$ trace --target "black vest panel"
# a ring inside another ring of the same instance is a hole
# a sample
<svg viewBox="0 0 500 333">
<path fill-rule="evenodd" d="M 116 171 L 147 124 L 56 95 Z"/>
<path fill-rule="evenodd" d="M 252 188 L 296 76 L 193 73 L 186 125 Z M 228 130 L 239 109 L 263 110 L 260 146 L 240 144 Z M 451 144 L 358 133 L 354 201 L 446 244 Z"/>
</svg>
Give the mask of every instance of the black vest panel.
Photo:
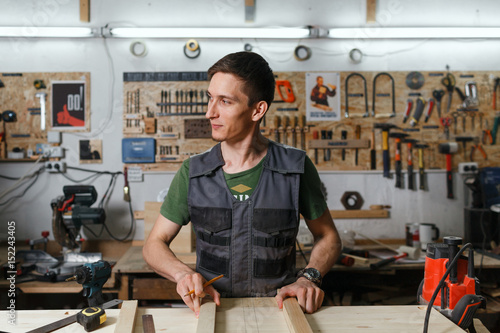
<svg viewBox="0 0 500 333">
<path fill-rule="evenodd" d="M 299 224 L 299 194 L 300 176 L 304 171 L 305 152 L 291 147 L 286 147 L 270 141 L 267 154 L 264 159 L 262 172 L 257 186 L 251 196 L 245 201 L 238 201 L 227 186 L 222 168 L 224 162 L 219 144 L 203 154 L 192 157 L 190 161 L 188 203 L 191 218 L 196 234 L 197 269 L 207 280 L 224 273 L 223 278 L 216 281 L 213 286 L 221 293 L 222 297 L 254 297 L 275 296 L 277 288 L 295 281 L 295 241 Z"/>
</svg>

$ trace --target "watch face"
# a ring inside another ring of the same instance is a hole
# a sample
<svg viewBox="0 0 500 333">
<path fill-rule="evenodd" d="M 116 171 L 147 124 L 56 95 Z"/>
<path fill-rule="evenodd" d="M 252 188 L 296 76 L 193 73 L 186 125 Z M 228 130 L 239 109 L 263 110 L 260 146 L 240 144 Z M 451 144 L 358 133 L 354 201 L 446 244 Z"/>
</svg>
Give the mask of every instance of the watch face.
<svg viewBox="0 0 500 333">
<path fill-rule="evenodd" d="M 314 279 L 321 279 L 321 275 L 320 275 L 319 271 L 313 268 L 307 268 L 305 271 L 305 273 L 312 277 Z"/>
</svg>

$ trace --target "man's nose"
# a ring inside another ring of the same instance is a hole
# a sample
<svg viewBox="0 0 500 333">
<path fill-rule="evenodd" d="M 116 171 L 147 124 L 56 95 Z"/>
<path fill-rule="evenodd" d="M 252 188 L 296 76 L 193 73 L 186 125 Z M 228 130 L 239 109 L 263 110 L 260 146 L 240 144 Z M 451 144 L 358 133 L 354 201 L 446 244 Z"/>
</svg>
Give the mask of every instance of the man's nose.
<svg viewBox="0 0 500 333">
<path fill-rule="evenodd" d="M 207 111 L 205 115 L 206 118 L 208 119 L 212 119 L 217 117 L 217 111 L 215 106 L 213 102 L 209 100 L 207 107 Z"/>
</svg>

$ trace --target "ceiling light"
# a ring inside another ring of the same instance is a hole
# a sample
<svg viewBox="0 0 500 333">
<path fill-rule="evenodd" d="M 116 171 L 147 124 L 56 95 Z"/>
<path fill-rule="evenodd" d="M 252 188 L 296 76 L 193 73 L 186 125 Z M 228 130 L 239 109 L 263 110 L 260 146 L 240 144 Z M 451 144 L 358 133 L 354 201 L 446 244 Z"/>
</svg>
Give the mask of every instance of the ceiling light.
<svg viewBox="0 0 500 333">
<path fill-rule="evenodd" d="M 111 37 L 126 38 L 275 38 L 280 39 L 285 38 L 293 38 L 297 39 L 310 37 L 310 28 L 136 28 L 118 27 L 109 29 L 109 33 Z"/>
<path fill-rule="evenodd" d="M 406 28 L 407 27 L 395 28 L 367 27 L 365 28 L 335 28 L 329 29 L 328 37 L 336 39 L 355 39 L 359 38 L 364 39 L 413 39 L 417 38 L 424 39 L 434 38 L 439 39 L 481 38 L 500 38 L 500 28 L 464 27 L 448 27 L 444 28 L 438 27 Z"/>
<path fill-rule="evenodd" d="M 29 27 L 0 27 L 0 37 L 33 37 L 31 38 L 40 37 L 93 37 L 94 35 L 92 28 L 84 27 Z"/>
</svg>

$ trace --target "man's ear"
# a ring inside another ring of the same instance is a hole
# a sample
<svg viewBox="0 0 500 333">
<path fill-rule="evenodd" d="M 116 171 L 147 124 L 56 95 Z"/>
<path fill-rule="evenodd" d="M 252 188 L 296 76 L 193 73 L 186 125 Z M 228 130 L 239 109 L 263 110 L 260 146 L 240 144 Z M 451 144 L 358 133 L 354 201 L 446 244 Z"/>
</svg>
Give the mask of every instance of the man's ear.
<svg viewBox="0 0 500 333">
<path fill-rule="evenodd" d="M 257 102 L 253 111 L 252 118 L 254 121 L 258 121 L 263 118 L 268 108 L 268 106 L 267 102 L 263 101 L 258 101 L 260 102 Z"/>
</svg>

